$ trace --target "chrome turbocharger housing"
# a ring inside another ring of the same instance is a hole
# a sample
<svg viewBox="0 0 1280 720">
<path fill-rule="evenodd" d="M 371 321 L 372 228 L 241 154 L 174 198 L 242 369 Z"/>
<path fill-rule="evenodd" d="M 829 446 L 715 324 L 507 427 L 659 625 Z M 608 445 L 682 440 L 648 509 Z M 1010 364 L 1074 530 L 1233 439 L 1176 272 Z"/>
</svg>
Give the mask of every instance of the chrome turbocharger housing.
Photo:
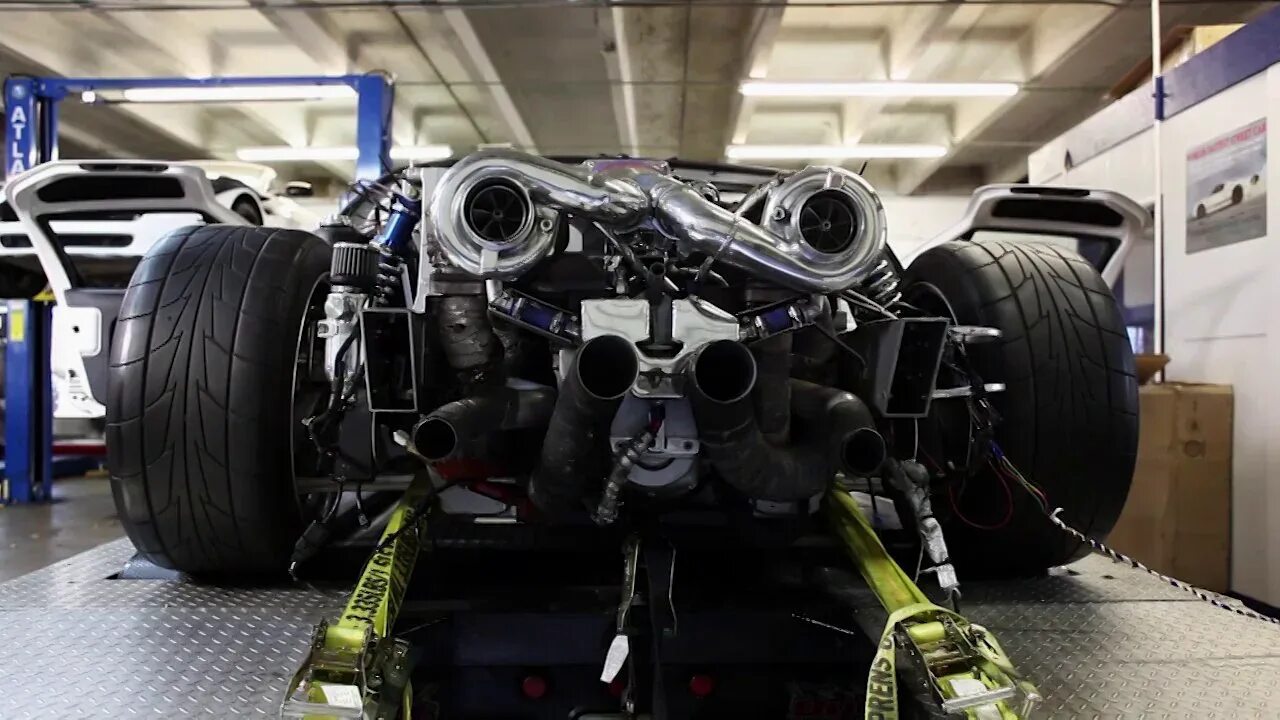
<svg viewBox="0 0 1280 720">
<path fill-rule="evenodd" d="M 431 206 L 439 246 L 453 264 L 471 274 L 482 277 L 508 279 L 518 277 L 530 269 L 548 253 L 553 245 L 559 213 L 553 208 L 535 205 L 517 174 L 495 168 L 491 173 L 473 175 L 456 184 L 441 184 L 448 191 L 439 193 Z"/>
<path fill-rule="evenodd" d="M 809 166 L 788 177 L 768 191 L 760 221 L 763 228 L 782 240 L 799 262 L 809 267 L 835 270 L 853 267 L 863 269 L 863 276 L 872 270 L 880 260 L 887 242 L 887 227 L 883 205 L 878 194 L 861 176 L 842 168 Z"/>
<path fill-rule="evenodd" d="M 876 268 L 886 244 L 884 210 L 875 191 L 857 173 L 837 167 L 811 167 L 757 189 L 753 198 L 765 197 L 764 213 L 757 224 L 709 199 L 697 187 L 662 172 L 635 166 L 597 169 L 589 165 L 569 165 L 509 149 L 477 152 L 456 163 L 440 180 L 429 208 L 434 240 L 453 266 L 484 279 L 510 279 L 520 276 L 548 254 L 553 247 L 559 213 L 566 212 L 623 233 L 641 227 L 652 227 L 675 239 L 682 255 L 702 254 L 801 293 L 830 293 L 844 290 L 865 279 Z"/>
<path fill-rule="evenodd" d="M 594 174 L 588 167 L 566 165 L 532 155 L 506 150 L 491 150 L 474 153 L 459 161 L 441 178 L 428 211 L 435 241 L 453 265 L 475 276 L 490 279 L 514 279 L 528 271 L 552 250 L 562 210 L 570 210 L 608 223 L 623 222 L 636 218 L 647 204 L 642 192 L 627 182 Z"/>
</svg>

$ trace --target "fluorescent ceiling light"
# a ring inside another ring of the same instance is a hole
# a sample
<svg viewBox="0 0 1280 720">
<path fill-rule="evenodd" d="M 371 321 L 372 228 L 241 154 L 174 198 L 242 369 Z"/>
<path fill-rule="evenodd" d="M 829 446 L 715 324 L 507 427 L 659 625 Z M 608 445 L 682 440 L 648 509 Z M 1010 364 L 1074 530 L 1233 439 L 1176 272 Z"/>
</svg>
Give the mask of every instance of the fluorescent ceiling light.
<svg viewBox="0 0 1280 720">
<path fill-rule="evenodd" d="M 942 145 L 922 144 L 864 144 L 842 145 L 763 145 L 743 144 L 726 147 L 726 156 L 733 160 L 749 159 L 753 160 L 864 159 L 898 159 L 941 158 L 947 154 L 948 148 Z"/>
<path fill-rule="evenodd" d="M 390 151 L 390 155 L 393 160 L 399 160 L 415 162 L 422 162 L 446 159 L 452 156 L 453 152 L 451 146 L 440 144 L 418 146 L 393 146 Z"/>
<path fill-rule="evenodd" d="M 987 82 L 966 83 L 891 81 L 845 82 L 784 82 L 749 80 L 742 83 L 740 90 L 744 96 L 765 97 L 958 97 L 1009 97 L 1018 93 L 1020 87 L 1015 83 Z"/>
<path fill-rule="evenodd" d="M 355 98 L 355 90 L 346 85 L 210 85 L 187 87 L 144 87 L 124 89 L 122 95 L 124 102 L 151 103 L 276 101 L 336 99 Z"/>
<path fill-rule="evenodd" d="M 357 160 L 359 151 L 353 146 L 320 147 L 314 146 L 295 147 L 289 146 L 267 146 L 263 147 L 246 147 L 236 150 L 237 159 L 250 162 L 330 161 L 341 160 Z"/>
<path fill-rule="evenodd" d="M 267 146 L 263 147 L 246 147 L 236 150 L 237 159 L 250 162 L 295 162 L 318 161 L 355 161 L 358 157 L 358 149 L 353 146 L 305 146 L 301 147 L 283 146 Z M 421 146 L 392 146 L 390 153 L 393 160 L 421 162 L 444 159 L 452 156 L 452 148 L 447 145 L 423 145 Z"/>
</svg>

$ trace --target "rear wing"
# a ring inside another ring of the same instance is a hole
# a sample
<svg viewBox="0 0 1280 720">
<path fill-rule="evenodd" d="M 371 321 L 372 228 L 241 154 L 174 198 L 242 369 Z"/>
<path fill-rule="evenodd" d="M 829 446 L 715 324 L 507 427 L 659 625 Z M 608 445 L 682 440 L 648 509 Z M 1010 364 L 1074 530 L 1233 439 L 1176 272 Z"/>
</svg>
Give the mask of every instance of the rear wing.
<svg viewBox="0 0 1280 720">
<path fill-rule="evenodd" d="M 984 231 L 1009 233 L 1027 236 L 1053 236 L 1102 243 L 1104 251 L 1090 257 L 1109 286 L 1114 286 L 1135 243 L 1150 232 L 1151 218 L 1149 212 L 1128 197 L 1112 191 L 1065 187 L 1003 184 L 984 186 L 975 191 L 961 220 L 902 259 L 906 266 L 925 251 L 947 241 L 971 239 L 976 232 Z"/>
<path fill-rule="evenodd" d="M 5 195 L 22 228 L 59 304 L 66 303 L 66 292 L 84 285 L 68 255 L 108 257 L 141 257 L 160 235 L 171 228 L 162 221 L 148 220 L 147 215 L 199 216 L 202 222 L 246 223 L 239 215 L 221 206 L 203 169 L 191 165 L 149 161 L 105 160 L 47 162 L 20 175 L 6 186 Z M 71 248 L 59 240 L 52 223 L 58 223 L 60 231 L 70 223 L 86 224 L 85 233 L 106 232 L 114 238 L 110 245 L 89 245 Z"/>
</svg>

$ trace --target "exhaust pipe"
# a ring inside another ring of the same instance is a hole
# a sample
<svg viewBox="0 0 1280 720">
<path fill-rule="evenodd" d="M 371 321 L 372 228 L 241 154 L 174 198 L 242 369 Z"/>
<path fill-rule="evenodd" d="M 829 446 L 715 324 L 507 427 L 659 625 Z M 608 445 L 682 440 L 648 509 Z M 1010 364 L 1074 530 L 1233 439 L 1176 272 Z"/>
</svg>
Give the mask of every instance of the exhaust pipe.
<svg viewBox="0 0 1280 720">
<path fill-rule="evenodd" d="M 479 395 L 464 398 L 441 406 L 427 415 L 413 427 L 412 438 L 418 453 L 428 460 L 434 462 L 470 456 L 470 451 L 496 430 L 507 430 L 545 426 L 552 414 L 556 397 L 553 389 L 529 384 L 491 389 Z"/>
<path fill-rule="evenodd" d="M 838 468 L 863 475 L 873 471 L 884 461 L 884 440 L 874 428 L 870 411 L 853 394 L 792 379 L 792 413 L 814 423 L 809 441 L 782 446 L 767 441 L 757 424 L 751 394 L 757 374 L 753 354 L 739 342 L 724 340 L 708 344 L 694 356 L 687 370 L 690 394 L 704 452 L 724 480 L 750 498 L 763 500 L 792 501 L 807 499 L 825 491 Z"/>
<path fill-rule="evenodd" d="M 741 343 L 733 340 L 717 340 L 705 345 L 696 352 L 690 362 L 690 379 L 697 391 L 710 403 L 725 406 L 734 405 L 748 398 L 756 383 L 757 367 L 755 358 L 749 349 Z"/>
<path fill-rule="evenodd" d="M 866 476 L 877 472 L 887 456 L 886 444 L 882 435 L 875 429 L 873 416 L 867 406 L 853 394 L 834 388 L 799 380 L 791 380 L 793 414 L 809 422 L 814 430 L 821 429 L 827 443 L 827 455 L 833 466 L 850 474 Z"/>
<path fill-rule="evenodd" d="M 602 335 L 587 341 L 578 351 L 563 381 L 548 426 L 538 467 L 531 477 L 529 495 L 534 504 L 551 515 L 568 513 L 580 506 L 592 479 L 603 477 L 608 454 L 608 438 L 609 425 L 623 398 L 638 378 L 639 366 L 634 347 L 630 341 L 615 335 Z"/>
<path fill-rule="evenodd" d="M 778 447 L 766 441 L 757 423 L 751 395 L 756 376 L 755 360 L 750 351 L 739 342 L 723 340 L 710 343 L 695 354 L 688 368 L 688 386 L 703 451 L 724 481 L 752 499 L 790 501 L 806 499 L 824 491 L 831 479 L 831 469 L 822 453 L 811 444 Z"/>
</svg>

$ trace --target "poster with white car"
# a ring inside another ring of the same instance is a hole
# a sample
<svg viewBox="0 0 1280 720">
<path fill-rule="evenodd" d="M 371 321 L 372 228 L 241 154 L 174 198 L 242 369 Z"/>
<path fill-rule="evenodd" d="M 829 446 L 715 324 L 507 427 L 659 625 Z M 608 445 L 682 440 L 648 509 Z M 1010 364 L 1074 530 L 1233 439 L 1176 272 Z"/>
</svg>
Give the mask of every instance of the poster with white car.
<svg viewBox="0 0 1280 720">
<path fill-rule="evenodd" d="M 1191 149 L 1187 156 L 1187 181 L 1186 253 L 1190 254 L 1265 236 L 1267 231 L 1266 212 L 1266 119 L 1263 118 Z"/>
</svg>

